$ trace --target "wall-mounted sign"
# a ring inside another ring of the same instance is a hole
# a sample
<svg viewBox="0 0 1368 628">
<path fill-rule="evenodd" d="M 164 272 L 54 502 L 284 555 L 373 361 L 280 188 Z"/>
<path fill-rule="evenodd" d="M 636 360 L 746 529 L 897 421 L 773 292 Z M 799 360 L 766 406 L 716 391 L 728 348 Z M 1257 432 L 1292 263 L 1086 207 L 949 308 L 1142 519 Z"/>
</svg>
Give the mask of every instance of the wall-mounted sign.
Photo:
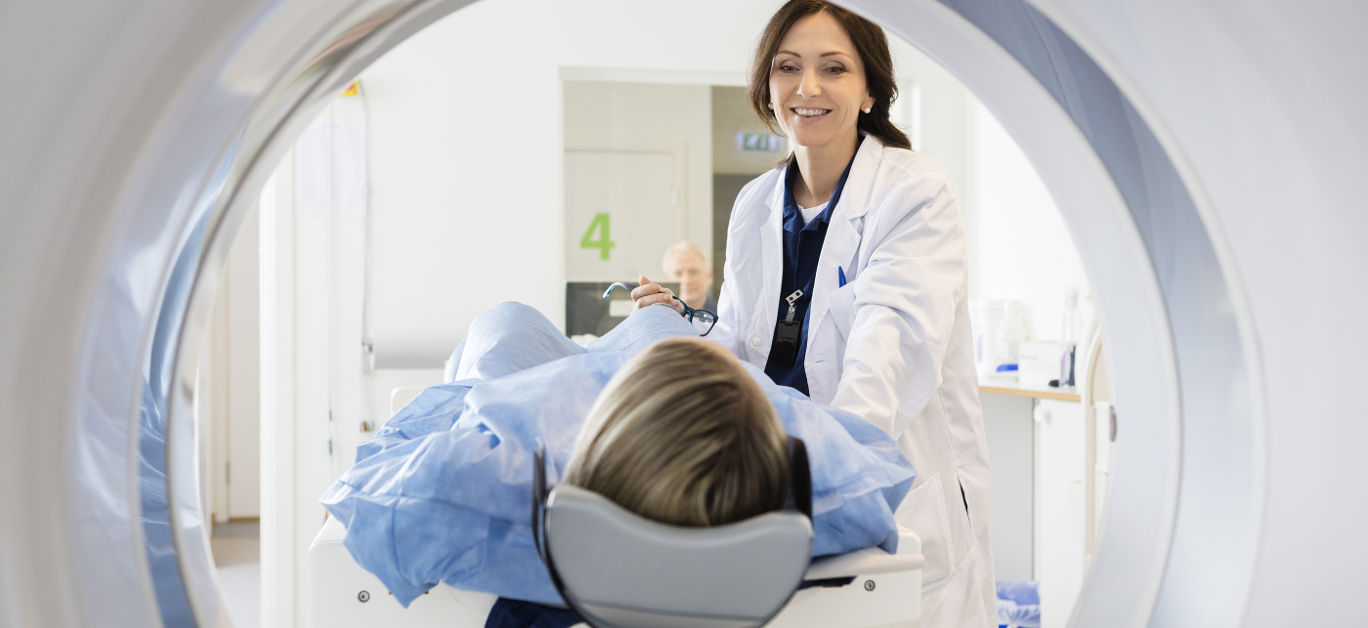
<svg viewBox="0 0 1368 628">
<path fill-rule="evenodd" d="M 783 137 L 767 133 L 738 133 L 736 137 L 737 149 L 743 152 L 781 152 L 784 148 L 787 141 Z"/>
<path fill-rule="evenodd" d="M 580 249 L 599 249 L 601 260 L 609 260 L 611 251 L 617 244 L 611 239 L 610 214 L 605 212 L 595 214 L 580 242 Z"/>
</svg>

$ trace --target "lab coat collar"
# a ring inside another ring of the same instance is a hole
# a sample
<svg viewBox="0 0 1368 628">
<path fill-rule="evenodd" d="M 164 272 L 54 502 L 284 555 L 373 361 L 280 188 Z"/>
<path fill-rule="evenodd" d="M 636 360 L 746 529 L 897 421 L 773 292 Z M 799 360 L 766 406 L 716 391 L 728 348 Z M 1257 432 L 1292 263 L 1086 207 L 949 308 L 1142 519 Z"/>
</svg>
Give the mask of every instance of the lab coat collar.
<svg viewBox="0 0 1368 628">
<path fill-rule="evenodd" d="M 871 190 L 883 152 L 883 144 L 874 136 L 866 136 L 857 151 L 827 231 L 814 282 L 814 292 L 810 306 L 807 351 L 804 358 L 811 398 L 829 400 L 834 396 L 840 356 L 834 354 L 835 331 L 824 331 L 822 326 L 830 311 L 832 293 L 843 287 L 841 276 L 847 285 L 855 281 L 859 272 L 857 255 L 861 240 L 864 216 L 869 210 Z"/>
<path fill-rule="evenodd" d="M 871 184 L 882 156 L 884 145 L 879 139 L 867 134 L 860 143 L 856 153 L 843 178 L 840 197 L 836 206 L 825 208 L 824 213 L 830 212 L 829 217 L 842 216 L 852 222 L 862 219 L 867 212 Z M 789 171 L 794 165 L 791 158 L 789 164 L 779 171 L 769 194 L 767 203 L 769 207 L 766 225 L 782 227 Z"/>
<path fill-rule="evenodd" d="M 817 230 L 821 225 L 829 224 L 834 208 L 838 204 L 854 162 L 854 155 L 845 168 L 824 208 L 812 222 L 804 222 L 801 217 L 802 211 L 795 199 L 793 189 L 793 180 L 797 174 L 797 170 L 792 163 L 787 167 L 783 175 L 784 184 L 783 189 L 783 225 L 785 230 L 793 232 Z"/>
<path fill-rule="evenodd" d="M 876 173 L 878 164 L 882 157 L 884 145 L 879 139 L 871 135 L 866 135 L 858 148 L 850 169 L 839 204 L 834 211 L 852 221 L 862 219 L 868 210 L 871 183 Z"/>
</svg>

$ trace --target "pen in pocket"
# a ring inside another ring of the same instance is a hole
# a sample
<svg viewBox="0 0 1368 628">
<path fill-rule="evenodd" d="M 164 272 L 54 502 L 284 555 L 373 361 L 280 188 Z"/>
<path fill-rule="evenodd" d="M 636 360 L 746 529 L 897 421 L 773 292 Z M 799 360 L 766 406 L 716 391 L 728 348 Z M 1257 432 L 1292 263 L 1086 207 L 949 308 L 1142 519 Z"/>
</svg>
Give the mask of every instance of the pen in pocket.
<svg viewBox="0 0 1368 628">
<path fill-rule="evenodd" d="M 846 285 L 847 281 L 842 267 L 838 266 L 838 288 Z"/>
</svg>

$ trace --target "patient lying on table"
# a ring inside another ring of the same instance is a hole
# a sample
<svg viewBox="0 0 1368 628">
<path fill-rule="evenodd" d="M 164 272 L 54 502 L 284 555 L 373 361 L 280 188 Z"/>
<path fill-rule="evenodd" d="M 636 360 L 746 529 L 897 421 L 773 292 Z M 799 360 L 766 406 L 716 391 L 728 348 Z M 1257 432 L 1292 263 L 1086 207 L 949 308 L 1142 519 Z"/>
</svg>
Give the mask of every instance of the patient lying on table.
<svg viewBox="0 0 1368 628">
<path fill-rule="evenodd" d="M 805 440 L 809 453 L 813 493 L 814 555 L 841 553 L 876 545 L 894 552 L 897 536 L 893 513 L 913 480 L 912 468 L 884 432 L 847 413 L 816 405 L 796 391 L 774 385 L 764 374 L 697 336 L 691 326 L 668 307 L 646 307 L 585 349 L 573 344 L 536 310 L 510 302 L 478 317 L 448 367 L 447 384 L 428 388 L 391 419 L 377 436 L 359 448 L 356 463 L 323 495 L 322 502 L 347 528 L 346 546 L 362 567 L 377 575 L 403 605 L 438 583 L 519 599 L 551 603 L 560 601 L 536 552 L 530 529 L 532 452 L 538 439 L 546 445 L 552 483 L 562 480 L 588 488 L 645 517 L 676 525 L 719 525 L 782 507 L 787 485 L 786 432 Z"/>
<path fill-rule="evenodd" d="M 700 338 L 676 337 L 657 342 L 630 359 L 601 392 L 582 429 L 563 481 L 593 491 L 637 514 L 662 523 L 685 526 L 722 525 L 783 508 L 789 482 L 787 437 L 771 403 L 734 357 L 723 348 Z"/>
</svg>

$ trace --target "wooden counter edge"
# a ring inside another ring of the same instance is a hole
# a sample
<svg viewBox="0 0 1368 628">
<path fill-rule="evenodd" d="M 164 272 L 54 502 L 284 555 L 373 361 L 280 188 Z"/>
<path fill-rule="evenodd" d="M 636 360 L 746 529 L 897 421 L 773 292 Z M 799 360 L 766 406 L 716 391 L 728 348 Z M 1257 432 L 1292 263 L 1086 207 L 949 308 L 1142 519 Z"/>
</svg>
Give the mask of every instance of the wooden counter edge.
<svg viewBox="0 0 1368 628">
<path fill-rule="evenodd" d="M 989 393 L 1033 398 L 1057 400 L 1069 402 L 1081 402 L 1081 395 L 1075 392 L 1054 391 L 987 385 L 979 385 L 979 393 Z"/>
</svg>

